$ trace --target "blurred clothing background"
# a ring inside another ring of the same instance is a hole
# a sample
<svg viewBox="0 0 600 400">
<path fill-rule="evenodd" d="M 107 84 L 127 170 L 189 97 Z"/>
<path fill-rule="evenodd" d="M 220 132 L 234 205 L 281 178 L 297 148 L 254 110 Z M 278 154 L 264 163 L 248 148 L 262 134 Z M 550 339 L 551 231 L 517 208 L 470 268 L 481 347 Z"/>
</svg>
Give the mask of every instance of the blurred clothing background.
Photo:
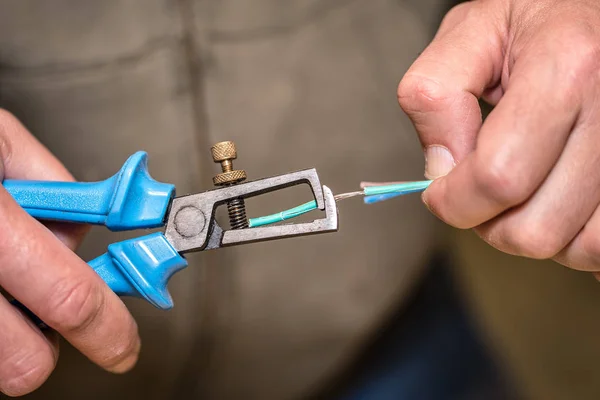
<svg viewBox="0 0 600 400">
<path fill-rule="evenodd" d="M 139 300 L 125 300 L 139 324 L 143 345 L 140 362 L 133 372 L 120 377 L 103 372 L 64 343 L 58 367 L 46 385 L 28 399 L 196 399 L 396 398 L 394 392 L 421 399 L 515 398 L 514 382 L 520 397 L 536 399 L 598 398 L 600 387 L 584 362 L 600 351 L 600 345 L 580 340 L 600 331 L 589 304 L 600 304 L 600 288 L 592 289 L 592 278 L 554 267 L 534 265 L 489 251 L 467 234 L 445 229 L 414 196 L 367 207 L 357 200 L 340 203 L 340 233 L 259 244 L 188 256 L 190 266 L 173 278 L 169 286 L 177 306 L 164 313 Z M 14 113 L 82 181 L 102 180 L 116 172 L 129 155 L 140 149 L 148 152 L 150 172 L 158 180 L 176 184 L 179 195 L 208 189 L 217 170 L 208 151 L 215 141 L 234 140 L 238 149 L 237 167 L 245 169 L 251 179 L 316 166 L 322 181 L 336 192 L 355 190 L 360 180 L 421 180 L 424 156 L 410 123 L 397 106 L 395 91 L 401 77 L 432 37 L 444 12 L 453 4 L 446 0 L 105 0 L 0 0 L 0 106 Z M 251 217 L 273 212 L 307 201 L 310 193 L 295 189 L 247 202 Z M 87 261 L 105 252 L 108 244 L 128 236 L 94 228 L 79 252 Z M 570 332 L 571 321 L 590 328 Z M 585 342 L 590 351 L 577 351 Z"/>
</svg>

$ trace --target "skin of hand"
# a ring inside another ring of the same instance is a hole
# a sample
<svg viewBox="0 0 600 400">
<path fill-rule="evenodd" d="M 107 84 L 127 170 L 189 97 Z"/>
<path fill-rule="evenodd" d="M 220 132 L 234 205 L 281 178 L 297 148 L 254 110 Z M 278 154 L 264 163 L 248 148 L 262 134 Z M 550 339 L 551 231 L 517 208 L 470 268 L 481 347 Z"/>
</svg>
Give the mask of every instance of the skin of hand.
<svg viewBox="0 0 600 400">
<path fill-rule="evenodd" d="M 425 151 L 427 177 L 435 180 L 423 194 L 423 200 L 433 213 L 452 226 L 464 229 L 473 228 L 487 243 L 506 253 L 538 259 L 553 259 L 573 269 L 600 272 L 600 135 L 600 49 L 600 3 L 596 0 L 479 0 L 461 4 L 447 13 L 435 38 L 404 76 L 398 88 L 398 102 L 414 123 Z M 494 108 L 483 124 L 478 99 L 489 102 Z"/>
<path fill-rule="evenodd" d="M 72 252 L 88 229 L 84 226 L 54 223 L 45 225 L 30 217 L 0 185 L 0 218 L 5 229 L 0 230 L 0 287 L 23 304 L 53 329 L 42 332 L 4 297 L 0 295 L 0 392 L 10 396 L 24 395 L 38 388 L 48 377 L 55 367 L 58 357 L 58 335 L 62 336 L 92 361 L 107 370 L 119 374 L 134 367 L 141 347 L 136 323 L 122 302 L 90 267 Z M 8 112 L 0 110 L 0 178 L 72 181 L 73 178 L 63 165 Z"/>
</svg>

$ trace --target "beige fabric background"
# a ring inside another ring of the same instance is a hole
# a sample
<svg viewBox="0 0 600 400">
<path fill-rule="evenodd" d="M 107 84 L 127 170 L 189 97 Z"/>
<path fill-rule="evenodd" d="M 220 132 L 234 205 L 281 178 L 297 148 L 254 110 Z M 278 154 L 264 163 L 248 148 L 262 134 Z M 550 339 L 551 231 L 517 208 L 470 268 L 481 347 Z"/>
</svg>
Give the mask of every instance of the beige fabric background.
<svg viewBox="0 0 600 400">
<path fill-rule="evenodd" d="M 210 187 L 210 178 L 216 170 L 209 157 L 209 145 L 218 140 L 235 139 L 239 153 L 238 165 L 255 178 L 316 166 L 323 182 L 337 191 L 353 190 L 360 180 L 421 179 L 423 163 L 420 147 L 410 125 L 396 105 L 395 88 L 402 75 L 431 37 L 443 4 L 434 1 L 264 0 L 179 0 L 81 1 L 1 0 L 0 5 L 0 104 L 17 115 L 81 180 L 101 180 L 116 172 L 127 156 L 140 149 L 148 151 L 153 177 L 176 184 L 180 194 Z M 105 374 L 65 345 L 57 372 L 31 399 L 131 399 L 209 398 L 282 399 L 303 397 L 336 375 L 411 288 L 436 241 L 435 223 L 416 197 L 368 208 L 357 201 L 340 205 L 341 229 L 338 234 L 248 246 L 192 256 L 188 267 L 169 284 L 177 306 L 171 312 L 160 312 L 139 301 L 126 301 L 140 325 L 144 349 L 138 367 L 126 377 Z M 307 193 L 292 192 L 249 203 L 249 212 L 254 216 L 292 205 Z M 95 228 L 80 251 L 87 260 L 104 252 L 107 244 L 124 237 Z"/>
</svg>

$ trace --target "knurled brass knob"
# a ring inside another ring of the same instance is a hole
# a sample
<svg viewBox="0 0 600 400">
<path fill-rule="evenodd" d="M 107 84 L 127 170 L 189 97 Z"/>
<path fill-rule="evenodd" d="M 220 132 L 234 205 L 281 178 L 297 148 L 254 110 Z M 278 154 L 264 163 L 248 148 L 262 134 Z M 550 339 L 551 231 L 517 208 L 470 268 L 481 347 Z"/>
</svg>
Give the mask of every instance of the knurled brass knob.
<svg viewBox="0 0 600 400">
<path fill-rule="evenodd" d="M 222 172 L 213 177 L 213 183 L 216 185 L 226 185 L 238 183 L 246 179 L 246 172 L 243 170 L 233 170 L 232 160 L 237 159 L 237 153 L 235 143 L 231 141 L 225 141 L 214 144 L 211 148 L 211 151 L 214 162 L 221 164 Z"/>
<path fill-rule="evenodd" d="M 234 170 L 231 171 L 220 173 L 213 177 L 213 183 L 218 186 L 223 185 L 229 184 L 236 183 L 243 181 L 247 178 L 245 170 Z"/>
<path fill-rule="evenodd" d="M 232 160 L 237 158 L 237 153 L 235 143 L 231 141 L 224 141 L 215 144 L 211 148 L 212 157 L 215 162 L 220 162 L 228 160 Z"/>
</svg>

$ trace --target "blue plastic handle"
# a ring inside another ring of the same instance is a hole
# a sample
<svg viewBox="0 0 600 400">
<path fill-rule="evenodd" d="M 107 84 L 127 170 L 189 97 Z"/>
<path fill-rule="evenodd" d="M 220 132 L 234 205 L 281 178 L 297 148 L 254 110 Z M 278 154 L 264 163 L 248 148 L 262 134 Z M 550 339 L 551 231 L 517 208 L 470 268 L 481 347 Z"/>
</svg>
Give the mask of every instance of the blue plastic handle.
<svg viewBox="0 0 600 400">
<path fill-rule="evenodd" d="M 157 182 L 150 177 L 147 168 L 147 153 L 138 151 L 128 159 L 118 173 L 105 181 L 90 183 L 5 180 L 3 186 L 21 206 L 32 216 L 39 219 L 54 220 L 79 223 L 102 224 L 115 231 L 157 227 L 163 225 L 170 202 L 175 193 L 174 185 Z M 89 264 L 117 295 L 144 298 L 159 309 L 170 309 L 174 305 L 167 288 L 168 281 L 173 274 L 187 266 L 187 261 L 175 250 L 162 233 L 155 233 L 149 235 L 120 242 L 109 245 L 107 253 L 89 262 Z"/>
<path fill-rule="evenodd" d="M 158 308 L 166 310 L 173 307 L 173 302 L 167 288 L 168 281 L 173 274 L 187 266 L 187 261 L 175 250 L 162 233 L 155 233 L 149 235 L 120 242 L 109 245 L 107 253 L 89 262 L 89 264 L 117 295 L 124 296 L 130 296 L 143 298 Z"/>
<path fill-rule="evenodd" d="M 173 301 L 167 287 L 168 282 L 172 275 L 187 266 L 187 261 L 175 250 L 162 233 L 154 233 L 149 235 L 116 243 L 109 245 L 107 253 L 89 262 L 89 264 L 117 295 L 143 298 L 159 309 L 167 310 L 173 308 Z M 11 303 L 19 308 L 24 312 L 42 329 L 47 329 L 45 323 L 19 302 L 13 299 Z"/>
<path fill-rule="evenodd" d="M 104 181 L 91 183 L 6 180 L 2 184 L 12 196 L 31 216 L 40 219 L 104 225 L 112 231 L 117 231 L 157 227 L 164 224 L 165 215 L 175 191 L 174 185 L 158 182 L 151 178 L 147 169 L 147 154 L 140 151 L 131 156 L 116 175 Z"/>
</svg>

